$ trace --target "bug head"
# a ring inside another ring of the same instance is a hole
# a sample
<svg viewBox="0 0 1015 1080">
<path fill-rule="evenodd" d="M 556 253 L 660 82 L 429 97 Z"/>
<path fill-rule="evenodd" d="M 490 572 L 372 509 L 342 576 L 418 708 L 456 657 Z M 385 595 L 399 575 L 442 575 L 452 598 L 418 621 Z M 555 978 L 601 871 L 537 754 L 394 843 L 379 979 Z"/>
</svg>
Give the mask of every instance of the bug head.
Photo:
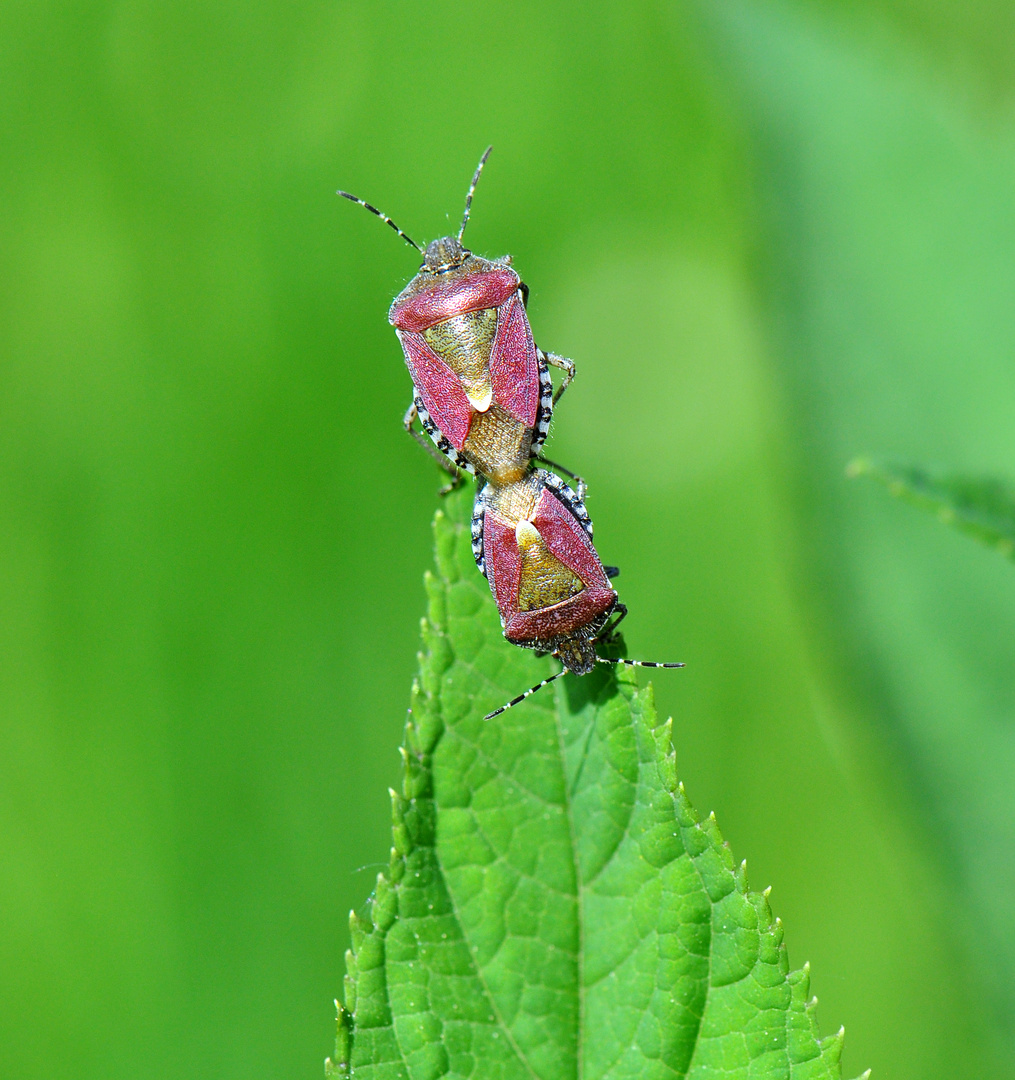
<svg viewBox="0 0 1015 1080">
<path fill-rule="evenodd" d="M 458 268 L 471 256 L 471 252 L 463 247 L 458 236 L 448 236 L 434 240 L 428 244 L 424 254 L 424 262 L 421 269 L 437 274 Z"/>
<path fill-rule="evenodd" d="M 554 653 L 567 670 L 571 671 L 577 675 L 587 674 L 593 670 L 599 658 L 595 646 L 595 636 L 589 637 L 580 634 L 576 634 L 566 638 L 558 643 Z"/>
</svg>

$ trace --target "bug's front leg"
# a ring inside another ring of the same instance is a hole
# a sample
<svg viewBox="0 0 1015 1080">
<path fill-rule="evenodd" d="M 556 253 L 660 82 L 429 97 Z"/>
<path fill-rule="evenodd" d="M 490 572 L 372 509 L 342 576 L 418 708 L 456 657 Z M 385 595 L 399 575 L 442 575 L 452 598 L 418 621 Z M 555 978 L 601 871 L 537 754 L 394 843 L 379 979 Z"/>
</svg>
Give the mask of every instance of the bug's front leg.
<svg viewBox="0 0 1015 1080">
<path fill-rule="evenodd" d="M 600 633 L 599 640 L 604 644 L 609 644 L 616 641 L 619 636 L 618 627 L 628 613 L 626 605 L 618 601 L 615 606 L 612 616 L 609 622 Z M 609 569 L 617 569 L 612 567 Z"/>
<path fill-rule="evenodd" d="M 418 409 L 415 399 L 407 410 L 403 419 L 403 425 L 405 430 L 437 463 L 441 468 L 451 476 L 451 481 L 439 490 L 438 494 L 443 497 L 459 487 L 463 481 L 462 472 L 443 455 L 437 449 L 426 437 L 423 433 L 417 430 L 414 425 L 418 417 Z"/>
<path fill-rule="evenodd" d="M 555 405 L 574 377 L 576 372 L 574 361 L 570 359 L 551 352 L 545 352 L 537 347 L 537 352 L 543 361 L 565 372 L 565 377 L 555 392 L 553 398 L 553 404 Z"/>
</svg>

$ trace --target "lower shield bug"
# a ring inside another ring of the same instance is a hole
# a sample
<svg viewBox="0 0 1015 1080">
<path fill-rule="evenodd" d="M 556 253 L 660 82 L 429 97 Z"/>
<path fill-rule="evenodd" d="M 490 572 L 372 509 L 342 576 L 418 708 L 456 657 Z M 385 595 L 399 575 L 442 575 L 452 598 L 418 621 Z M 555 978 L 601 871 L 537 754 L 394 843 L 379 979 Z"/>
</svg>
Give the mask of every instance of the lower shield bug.
<svg viewBox="0 0 1015 1080">
<path fill-rule="evenodd" d="M 617 570 L 603 566 L 593 544 L 593 528 L 582 498 L 555 475 L 543 470 L 530 470 L 523 478 L 507 485 L 488 484 L 477 494 L 472 523 L 473 553 L 479 568 L 490 583 L 501 618 L 504 636 L 516 645 L 555 655 L 564 668 L 487 715 L 487 720 L 512 707 L 568 671 L 581 675 L 591 672 L 597 663 L 663 668 L 684 667 L 679 663 L 664 663 L 600 657 L 595 649 L 598 641 L 608 642 L 627 611 L 609 582 Z"/>
<path fill-rule="evenodd" d="M 553 406 L 575 374 L 574 361 L 536 348 L 525 310 L 529 290 L 512 267 L 510 255 L 493 261 L 473 255 L 462 243 L 476 187 L 491 147 L 481 157 L 467 195 L 464 214 L 459 232 L 433 241 L 423 250 L 386 215 L 347 191 L 337 193 L 365 207 L 394 229 L 400 237 L 424 255 L 419 271 L 393 302 L 388 316 L 399 338 L 413 382 L 413 402 L 405 416 L 405 429 L 431 453 L 435 453 L 413 424 L 417 418 L 439 452 L 436 459 L 458 482 L 461 471 L 477 474 L 503 485 L 523 476 L 533 458 L 538 458 L 549 428 Z M 564 379 L 554 393 L 549 372 L 550 365 L 564 370 Z"/>
</svg>

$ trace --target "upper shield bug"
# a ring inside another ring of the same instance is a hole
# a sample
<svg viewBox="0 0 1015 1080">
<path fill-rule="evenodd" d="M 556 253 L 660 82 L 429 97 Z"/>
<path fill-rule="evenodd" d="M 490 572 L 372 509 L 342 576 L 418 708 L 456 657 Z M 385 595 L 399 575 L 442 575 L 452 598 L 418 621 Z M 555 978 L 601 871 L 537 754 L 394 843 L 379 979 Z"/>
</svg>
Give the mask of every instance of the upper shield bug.
<svg viewBox="0 0 1015 1080">
<path fill-rule="evenodd" d="M 578 675 L 590 673 L 597 663 L 673 668 L 685 665 L 600 657 L 595 649 L 597 641 L 608 642 L 627 611 L 609 582 L 618 570 L 603 566 L 593 544 L 593 528 L 582 498 L 558 477 L 544 470 L 530 470 L 523 478 L 507 485 L 487 485 L 477 494 L 472 523 L 473 554 L 479 568 L 489 582 L 499 609 L 505 638 L 517 645 L 554 655 L 563 664 L 563 671 L 547 678 L 486 716 L 487 720 L 512 707 L 569 670 Z"/>
<path fill-rule="evenodd" d="M 423 250 L 386 215 L 347 191 L 337 192 L 379 217 L 424 256 L 419 271 L 392 303 L 388 320 L 396 329 L 413 382 L 414 398 L 404 418 L 405 429 L 430 452 L 434 452 L 413 425 L 416 417 L 442 456 L 433 454 L 458 482 L 461 470 L 482 476 L 502 485 L 522 478 L 533 458 L 540 459 L 554 404 L 575 374 L 574 361 L 536 348 L 525 310 L 529 290 L 511 266 L 511 256 L 491 261 L 474 255 L 462 243 L 479 177 L 493 147 L 483 153 L 467 194 L 462 223 L 457 234 L 435 239 Z M 565 376 L 554 394 L 548 367 L 563 369 Z"/>
</svg>

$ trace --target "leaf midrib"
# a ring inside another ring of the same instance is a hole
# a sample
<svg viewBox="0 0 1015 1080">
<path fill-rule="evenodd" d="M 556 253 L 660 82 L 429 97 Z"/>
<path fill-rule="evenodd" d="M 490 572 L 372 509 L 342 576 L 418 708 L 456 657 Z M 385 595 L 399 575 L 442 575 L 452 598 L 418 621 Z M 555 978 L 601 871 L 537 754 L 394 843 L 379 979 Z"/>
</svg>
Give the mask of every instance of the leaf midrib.
<svg viewBox="0 0 1015 1080">
<path fill-rule="evenodd" d="M 576 1080 L 584 1080 L 584 1070 L 585 986 L 584 982 L 585 960 L 585 933 L 583 885 L 572 804 L 572 791 L 567 778 L 566 758 L 561 717 L 561 705 L 559 699 L 559 687 L 554 687 L 555 705 L 554 718 L 564 797 L 564 809 L 568 824 L 568 834 L 574 872 L 577 927 L 577 970 L 576 974 L 578 1002 L 576 1041 Z M 586 759 L 591 738 L 590 733 L 582 753 L 580 765 L 575 778 L 576 783 Z"/>
</svg>

